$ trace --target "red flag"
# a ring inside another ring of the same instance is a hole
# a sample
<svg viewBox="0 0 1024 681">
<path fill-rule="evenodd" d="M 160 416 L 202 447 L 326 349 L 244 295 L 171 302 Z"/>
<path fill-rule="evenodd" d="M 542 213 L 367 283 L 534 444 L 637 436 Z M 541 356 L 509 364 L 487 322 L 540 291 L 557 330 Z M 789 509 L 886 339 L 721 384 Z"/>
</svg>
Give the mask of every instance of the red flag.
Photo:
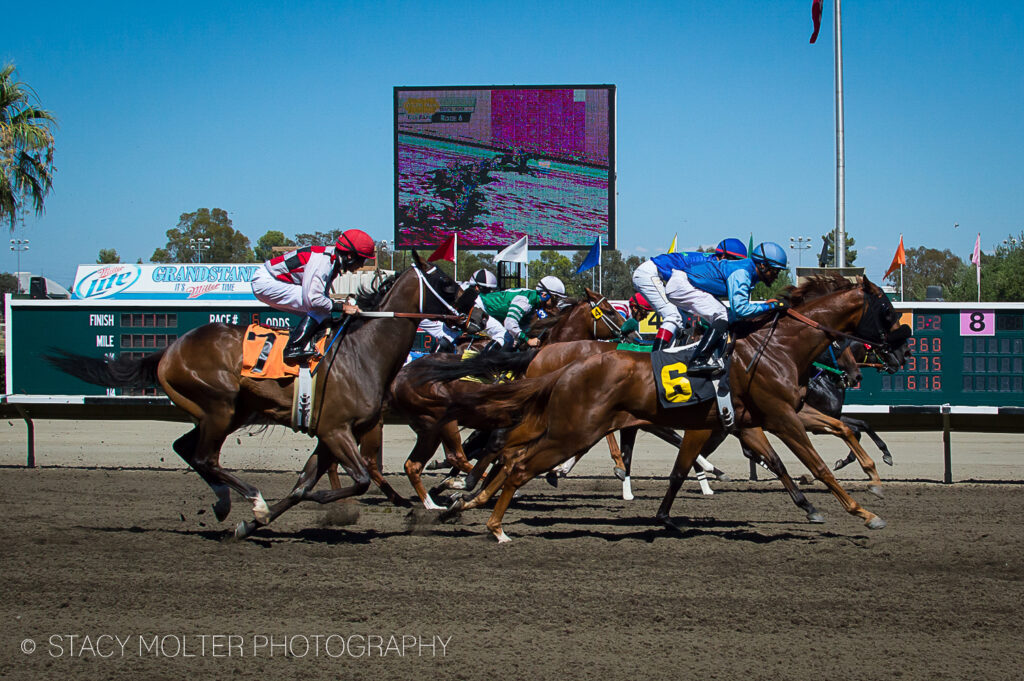
<svg viewBox="0 0 1024 681">
<path fill-rule="evenodd" d="M 823 0 L 813 0 L 812 5 L 812 10 L 813 32 L 809 42 L 813 44 L 815 43 L 819 33 L 823 8 Z"/>
<path fill-rule="evenodd" d="M 455 261 L 455 243 L 456 235 L 452 234 L 441 246 L 428 257 L 428 262 L 440 260 Z"/>
<path fill-rule="evenodd" d="M 883 279 L 886 278 L 899 267 L 906 264 L 906 259 L 903 242 L 903 238 L 901 234 L 900 239 L 900 243 L 889 268 L 883 276 Z"/>
</svg>

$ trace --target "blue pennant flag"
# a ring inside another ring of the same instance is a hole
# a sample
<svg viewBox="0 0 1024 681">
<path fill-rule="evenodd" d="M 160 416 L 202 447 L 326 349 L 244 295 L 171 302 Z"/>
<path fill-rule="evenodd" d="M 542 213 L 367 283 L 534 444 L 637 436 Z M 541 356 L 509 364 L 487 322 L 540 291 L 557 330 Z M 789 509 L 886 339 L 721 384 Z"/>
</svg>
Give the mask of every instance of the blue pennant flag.
<svg viewBox="0 0 1024 681">
<path fill-rule="evenodd" d="M 601 251 L 600 237 L 598 237 L 586 257 L 580 265 L 575 274 L 579 274 L 600 265 L 600 249 Z"/>
</svg>

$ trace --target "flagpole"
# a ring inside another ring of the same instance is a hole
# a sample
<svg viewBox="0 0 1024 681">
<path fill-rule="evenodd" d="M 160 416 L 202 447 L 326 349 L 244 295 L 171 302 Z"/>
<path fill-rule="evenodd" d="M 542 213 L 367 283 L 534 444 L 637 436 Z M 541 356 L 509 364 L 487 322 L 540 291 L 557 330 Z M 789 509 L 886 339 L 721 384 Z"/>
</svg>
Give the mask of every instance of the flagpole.
<svg viewBox="0 0 1024 681">
<path fill-rule="evenodd" d="M 900 298 L 901 302 L 904 302 L 904 295 L 903 272 L 903 263 L 900 266 Z"/>
<path fill-rule="evenodd" d="M 600 241 L 600 237 L 598 237 L 598 293 L 601 293 L 603 286 L 603 275 L 602 252 L 602 246 Z"/>
<path fill-rule="evenodd" d="M 456 282 L 458 281 L 457 268 L 457 262 L 458 240 L 458 234 L 459 233 L 455 232 L 454 237 L 454 244 L 453 267 L 453 278 Z"/>
</svg>

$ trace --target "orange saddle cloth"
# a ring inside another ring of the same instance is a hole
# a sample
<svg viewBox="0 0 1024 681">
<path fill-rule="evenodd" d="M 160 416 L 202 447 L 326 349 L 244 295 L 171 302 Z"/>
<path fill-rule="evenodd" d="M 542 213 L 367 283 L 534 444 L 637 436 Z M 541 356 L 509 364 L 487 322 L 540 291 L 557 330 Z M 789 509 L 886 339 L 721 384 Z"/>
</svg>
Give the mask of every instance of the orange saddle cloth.
<svg viewBox="0 0 1024 681">
<path fill-rule="evenodd" d="M 292 363 L 284 363 L 283 352 L 289 337 L 289 330 L 272 328 L 257 324 L 251 324 L 246 330 L 243 342 L 241 377 L 277 379 L 298 375 L 300 365 Z M 309 361 L 310 371 L 314 370 L 324 349 L 327 338 L 326 334 L 318 339 L 315 344 L 318 354 Z"/>
</svg>

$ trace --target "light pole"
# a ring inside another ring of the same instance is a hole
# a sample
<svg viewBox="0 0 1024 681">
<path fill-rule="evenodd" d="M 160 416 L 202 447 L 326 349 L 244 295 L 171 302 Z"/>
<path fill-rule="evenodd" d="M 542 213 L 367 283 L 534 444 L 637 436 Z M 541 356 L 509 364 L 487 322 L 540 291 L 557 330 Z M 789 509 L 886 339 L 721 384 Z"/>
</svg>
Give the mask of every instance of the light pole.
<svg viewBox="0 0 1024 681">
<path fill-rule="evenodd" d="M 811 241 L 813 240 L 809 237 L 800 237 L 795 237 L 797 238 L 790 237 L 789 240 L 790 241 L 789 248 L 797 251 L 798 257 L 798 267 L 802 267 L 802 251 L 812 248 Z"/>
<path fill-rule="evenodd" d="M 189 244 L 192 249 L 196 251 L 197 260 L 198 264 L 202 262 L 202 250 L 209 250 L 211 242 L 210 238 L 199 237 L 197 238 L 193 238 L 189 240 Z"/>
<path fill-rule="evenodd" d="M 25 239 L 10 239 L 10 250 L 16 252 L 17 256 L 17 267 L 18 273 L 19 275 L 21 270 L 20 263 L 20 254 L 22 251 L 26 251 L 30 249 L 29 240 Z M 17 281 L 18 293 L 22 293 L 20 276 L 18 276 Z"/>
</svg>

